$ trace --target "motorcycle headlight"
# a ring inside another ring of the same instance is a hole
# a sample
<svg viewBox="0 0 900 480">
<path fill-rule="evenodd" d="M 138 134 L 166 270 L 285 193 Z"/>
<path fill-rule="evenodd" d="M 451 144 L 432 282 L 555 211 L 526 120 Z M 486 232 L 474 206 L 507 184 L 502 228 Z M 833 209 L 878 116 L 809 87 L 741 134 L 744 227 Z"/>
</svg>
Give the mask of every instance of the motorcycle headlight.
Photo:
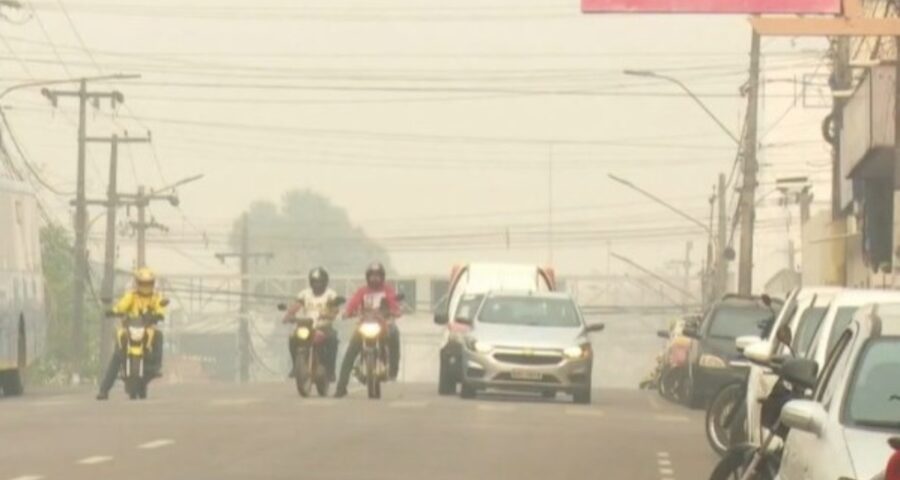
<svg viewBox="0 0 900 480">
<path fill-rule="evenodd" d="M 700 357 L 699 361 L 699 365 L 702 367 L 718 369 L 722 369 L 727 367 L 726 361 L 722 358 L 715 355 L 709 354 L 705 354 Z"/>
<path fill-rule="evenodd" d="M 297 337 L 302 340 L 305 340 L 309 338 L 311 332 L 308 328 L 302 327 L 304 328 L 298 328 L 296 334 Z"/>
<path fill-rule="evenodd" d="M 563 353 L 567 359 L 573 360 L 578 359 L 586 355 L 585 349 L 580 346 L 572 346 L 563 350 Z"/>
<path fill-rule="evenodd" d="M 130 339 L 136 342 L 141 341 L 144 337 L 145 333 L 145 329 L 142 327 L 130 327 L 128 328 Z"/>
<path fill-rule="evenodd" d="M 366 338 L 374 338 L 378 336 L 381 332 L 381 326 L 377 323 L 364 323 L 359 326 L 359 331 L 362 336 Z"/>
</svg>

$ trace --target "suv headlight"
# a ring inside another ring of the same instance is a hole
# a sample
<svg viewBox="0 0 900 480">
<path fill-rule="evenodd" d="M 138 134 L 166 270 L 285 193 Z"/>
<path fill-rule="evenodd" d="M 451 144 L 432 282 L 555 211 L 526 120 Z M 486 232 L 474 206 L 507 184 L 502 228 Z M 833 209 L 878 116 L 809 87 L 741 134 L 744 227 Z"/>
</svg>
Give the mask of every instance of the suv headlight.
<svg viewBox="0 0 900 480">
<path fill-rule="evenodd" d="M 563 350 L 563 353 L 567 359 L 573 360 L 581 358 L 586 355 L 586 350 L 581 346 L 572 346 Z"/>
<path fill-rule="evenodd" d="M 722 369 L 727 367 L 727 362 L 722 358 L 715 355 L 709 354 L 705 354 L 700 357 L 699 361 L 699 365 L 702 367 L 718 369 Z"/>
</svg>

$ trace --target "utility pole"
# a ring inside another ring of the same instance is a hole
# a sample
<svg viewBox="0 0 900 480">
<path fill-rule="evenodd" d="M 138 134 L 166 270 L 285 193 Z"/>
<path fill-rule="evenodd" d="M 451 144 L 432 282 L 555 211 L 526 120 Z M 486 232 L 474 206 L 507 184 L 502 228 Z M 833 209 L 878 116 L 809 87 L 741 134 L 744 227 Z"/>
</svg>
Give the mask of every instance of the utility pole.
<svg viewBox="0 0 900 480">
<path fill-rule="evenodd" d="M 68 91 L 43 89 L 42 94 L 49 99 L 54 107 L 58 105 L 58 98 L 63 97 L 77 97 L 79 102 L 79 111 L 77 167 L 77 175 L 74 228 L 75 232 L 74 257 L 72 340 L 74 347 L 73 351 L 75 361 L 83 363 L 86 345 L 84 333 L 84 299 L 88 274 L 87 241 L 87 210 L 85 186 L 86 136 L 86 110 L 88 101 L 98 102 L 102 99 L 110 99 L 113 107 L 125 100 L 123 96 L 119 91 L 101 92 L 88 92 L 87 87 L 88 79 L 80 79 L 78 91 Z"/>
<path fill-rule="evenodd" d="M 741 190 L 741 232 L 738 289 L 738 293 L 742 295 L 750 295 L 752 291 L 753 269 L 753 249 L 755 214 L 755 193 L 757 185 L 757 130 L 759 94 L 760 46 L 760 35 L 754 31 L 752 35 L 750 59 L 750 73 L 748 95 L 747 126 L 744 140 L 743 171 L 743 184 Z"/>
<path fill-rule="evenodd" d="M 727 235 L 726 188 L 726 178 L 724 174 L 720 174 L 718 185 L 718 211 L 717 234 L 717 243 L 715 287 L 714 301 L 724 295 L 728 289 L 728 259 L 725 253 L 726 249 Z"/>
<path fill-rule="evenodd" d="M 693 242 L 689 241 L 686 244 L 685 258 L 683 263 L 684 273 L 684 292 L 683 296 L 684 308 L 685 313 L 689 310 L 689 305 L 690 301 L 688 294 L 690 291 L 690 272 L 692 263 L 691 260 L 691 253 L 693 246 Z"/>
<path fill-rule="evenodd" d="M 239 350 L 239 379 L 241 383 L 249 382 L 250 370 L 250 340 L 248 314 L 249 310 L 248 299 L 250 287 L 249 277 L 249 263 L 251 258 L 260 258 L 271 259 L 274 255 L 270 252 L 251 252 L 249 245 L 250 241 L 249 234 L 249 215 L 245 212 L 242 218 L 241 244 L 239 252 L 216 253 L 216 258 L 223 262 L 228 258 L 238 258 L 240 262 L 241 290 L 241 298 L 239 310 L 238 344 Z"/>
<path fill-rule="evenodd" d="M 179 199 L 177 195 L 173 194 L 162 194 L 152 191 L 148 192 L 145 186 L 139 186 L 136 193 L 126 194 L 119 194 L 119 197 L 124 200 L 120 203 L 130 206 L 134 206 L 137 210 L 137 221 L 132 221 L 131 226 L 135 230 L 137 239 L 137 252 L 136 267 L 139 268 L 146 266 L 146 232 L 151 229 L 163 231 L 168 231 L 167 227 L 157 222 L 152 218 L 148 221 L 146 215 L 146 210 L 152 201 L 167 201 L 173 206 L 179 206 Z"/>
<path fill-rule="evenodd" d="M 85 142 L 109 143 L 111 151 L 110 157 L 108 187 L 105 205 L 107 210 L 106 217 L 104 268 L 100 297 L 105 301 L 113 299 L 115 282 L 116 224 L 116 214 L 119 203 L 117 181 L 118 159 L 118 147 L 120 143 L 149 143 L 150 135 L 144 138 L 120 137 L 115 134 L 110 137 L 87 138 Z M 102 321 L 101 325 L 100 344 L 100 364 L 104 365 L 110 353 L 110 344 L 108 340 L 112 334 L 110 322 Z M 94 202 L 86 201 L 90 204 Z"/>
</svg>

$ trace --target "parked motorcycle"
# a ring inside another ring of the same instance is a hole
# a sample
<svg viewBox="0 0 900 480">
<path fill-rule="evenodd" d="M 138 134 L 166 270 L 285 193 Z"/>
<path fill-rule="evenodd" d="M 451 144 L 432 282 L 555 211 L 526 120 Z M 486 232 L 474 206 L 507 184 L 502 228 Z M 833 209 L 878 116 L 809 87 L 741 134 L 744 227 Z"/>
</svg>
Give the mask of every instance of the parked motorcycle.
<svg viewBox="0 0 900 480">
<path fill-rule="evenodd" d="M 147 369 L 147 359 L 151 353 L 154 337 L 156 333 L 155 325 L 164 319 L 161 315 L 149 312 L 145 312 L 137 317 L 130 317 L 107 311 L 108 316 L 122 318 L 116 330 L 117 347 L 123 352 L 123 359 L 121 375 L 126 392 L 130 399 L 147 399 L 148 385 L 153 378 L 155 373 Z M 160 303 L 165 307 L 169 303 L 167 299 L 163 299 Z"/>
<path fill-rule="evenodd" d="M 762 403 L 761 424 L 767 431 L 763 441 L 760 445 L 742 444 L 729 448 L 712 473 L 710 480 L 774 480 L 780 468 L 781 454 L 781 445 L 788 432 L 787 427 L 783 425 L 780 419 L 781 411 L 785 404 L 791 400 L 805 397 L 808 391 L 815 387 L 818 365 L 814 360 L 793 358 L 790 356 L 779 356 L 772 359 L 768 367 L 778 374 L 778 380 L 769 395 Z"/>
<path fill-rule="evenodd" d="M 292 334 L 297 340 L 292 373 L 299 395 L 305 398 L 309 396 L 314 385 L 319 396 L 327 397 L 331 381 L 327 369 L 326 350 L 327 334 L 317 327 L 319 316 L 319 312 L 311 312 L 308 316 L 289 319 L 295 326 Z M 346 301 L 343 297 L 338 297 L 329 304 L 329 308 L 336 309 Z M 284 304 L 279 304 L 278 309 L 285 312 L 288 307 Z"/>
</svg>

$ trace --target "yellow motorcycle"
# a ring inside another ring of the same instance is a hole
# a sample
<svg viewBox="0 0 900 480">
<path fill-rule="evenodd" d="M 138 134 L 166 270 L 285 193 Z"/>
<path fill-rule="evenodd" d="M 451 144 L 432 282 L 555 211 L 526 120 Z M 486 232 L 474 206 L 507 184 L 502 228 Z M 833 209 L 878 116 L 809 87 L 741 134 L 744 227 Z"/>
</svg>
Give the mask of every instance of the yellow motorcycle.
<svg viewBox="0 0 900 480">
<path fill-rule="evenodd" d="M 116 314 L 110 312 L 109 315 L 121 318 L 116 333 L 117 346 L 123 354 L 121 377 L 125 386 L 125 390 L 130 399 L 146 399 L 148 383 L 154 378 L 154 372 L 147 369 L 148 357 L 152 351 L 154 338 L 157 333 L 154 325 L 163 320 L 163 316 L 152 312 L 145 312 L 140 315 L 133 317 Z M 169 302 L 165 299 L 160 303 L 165 307 Z"/>
</svg>

